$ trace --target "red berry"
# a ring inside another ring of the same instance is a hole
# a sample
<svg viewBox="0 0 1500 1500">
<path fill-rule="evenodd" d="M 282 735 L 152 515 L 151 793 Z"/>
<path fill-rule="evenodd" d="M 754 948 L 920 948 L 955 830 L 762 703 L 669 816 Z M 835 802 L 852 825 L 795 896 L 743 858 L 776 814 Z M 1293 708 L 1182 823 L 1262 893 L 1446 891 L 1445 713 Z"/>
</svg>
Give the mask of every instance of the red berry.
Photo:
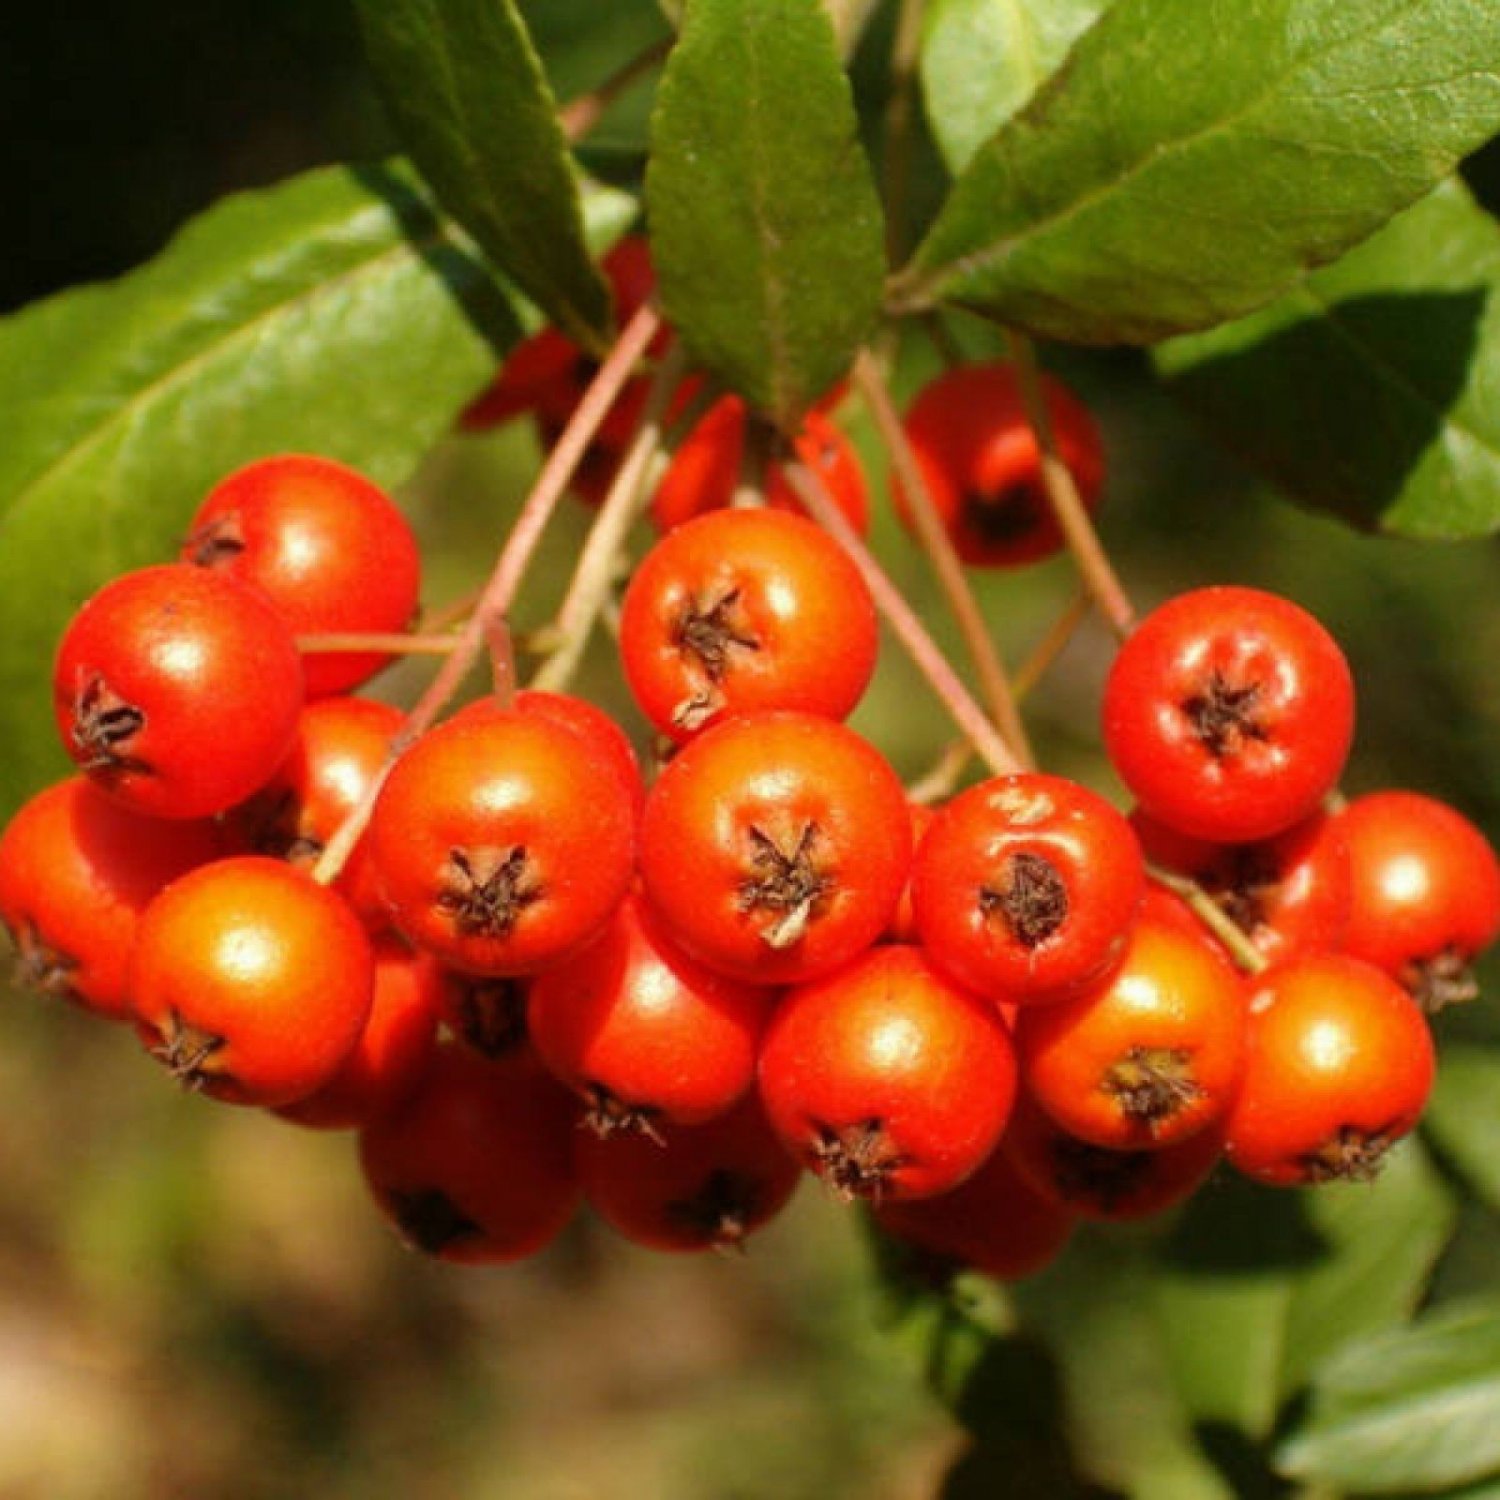
<svg viewBox="0 0 1500 1500">
<path fill-rule="evenodd" d="M 649 793 L 641 826 L 640 871 L 645 896 L 679 944 L 703 963 L 756 985 L 794 982 L 828 972 L 873 943 L 888 926 L 905 883 L 910 859 L 910 818 L 901 782 L 875 749 L 843 724 L 813 715 L 787 712 L 736 716 L 706 730 L 669 763 Z"/>
<path fill-rule="evenodd" d="M 1244 1060 L 1244 998 L 1240 977 L 1214 945 L 1176 925 L 1138 919 L 1121 962 L 1101 979 L 1057 1003 L 1023 1008 L 1017 1019 L 1016 1042 L 1026 1086 L 1033 1098 L 1060 1127 L 1085 1141 L 1113 1149 L 1153 1148 L 1188 1139 L 1223 1115 L 1231 1103 Z"/>
<path fill-rule="evenodd" d="M 805 518 L 762 508 L 711 511 L 661 537 L 640 563 L 623 596 L 620 623 L 621 662 L 631 691 L 643 712 L 660 731 L 681 742 L 726 714 L 770 709 L 792 709 L 841 719 L 856 706 L 873 672 L 879 642 L 875 609 L 864 580 L 838 543 Z"/>
<path fill-rule="evenodd" d="M 1016 1003 L 1052 1000 L 1093 979 L 1119 956 L 1143 893 L 1144 869 L 1139 845 L 1126 819 L 1095 793 L 1062 777 L 1028 773 L 990 779 L 959 794 L 938 810 L 913 862 L 912 906 L 921 943 L 935 964 L 978 992 Z"/>
<path fill-rule="evenodd" d="M 966 1268 L 1006 1281 L 1018 1280 L 1038 1272 L 1057 1257 L 1073 1233 L 1075 1215 L 1040 1193 L 1021 1175 L 1004 1151 L 996 1148 L 970 1177 L 949 1192 L 927 1198 L 884 1202 L 876 1206 L 875 1217 L 883 1229 L 937 1261 L 937 1269 Z"/>
<path fill-rule="evenodd" d="M 343 1129 L 357 1127 L 398 1104 L 423 1075 L 436 1040 L 443 972 L 431 957 L 416 952 L 388 934 L 373 941 L 374 979 L 371 1012 L 357 1042 L 333 1077 L 312 1095 L 276 1110 L 283 1118 L 312 1129 Z"/>
<path fill-rule="evenodd" d="M 0 915 L 18 952 L 16 980 L 46 993 L 57 994 L 111 1019 L 129 1019 L 128 960 L 142 912 L 154 896 L 173 879 L 226 853 L 223 832 L 210 820 L 156 820 L 118 805 L 81 775 L 46 788 L 24 803 L 0 835 Z"/>
<path fill-rule="evenodd" d="M 1373 1176 L 1388 1149 L 1415 1126 L 1432 1088 L 1435 1066 L 1431 1034 L 1421 1011 L 1393 979 L 1365 961 L 1344 955 L 1305 956 L 1267 970 L 1256 980 L 1250 1001 L 1247 1058 L 1242 1084 L 1228 1122 L 1226 1153 L 1233 1166 L 1259 1181 L 1288 1186 Z"/>
<path fill-rule="evenodd" d="M 290 453 L 256 460 L 221 480 L 201 503 L 181 552 L 181 561 L 225 572 L 262 590 L 297 636 L 341 632 L 400 632 L 409 628 L 418 607 L 421 567 L 418 542 L 405 516 L 383 490 L 359 472 L 325 457 Z M 302 664 L 308 698 L 349 691 L 369 678 L 392 658 L 367 652 L 307 652 Z"/>
<path fill-rule="evenodd" d="M 740 475 L 745 437 L 745 405 L 739 397 L 725 396 L 713 405 L 678 447 L 651 500 L 650 517 L 659 531 L 668 531 L 701 514 L 731 507 Z M 862 535 L 868 531 L 868 497 L 863 473 L 853 446 L 829 417 L 816 410 L 809 412 L 792 446 L 794 455 L 820 478 L 852 527 Z M 779 464 L 772 462 L 765 477 L 765 502 L 770 508 L 805 514 L 805 510 Z"/>
<path fill-rule="evenodd" d="M 82 606 L 63 635 L 54 666 L 54 709 L 64 745 L 76 763 L 107 793 L 134 810 L 160 817 L 194 818 L 225 810 L 267 781 L 290 750 L 303 700 L 301 665 L 289 627 L 262 594 L 231 578 L 180 563 L 143 568 L 114 579 Z"/>
<path fill-rule="evenodd" d="M 370 1121 L 359 1134 L 359 1153 L 364 1176 L 378 1204 L 407 1243 L 429 1255 L 457 1263 L 477 1264 L 510 1262 L 539 1251 L 563 1230 L 580 1199 L 570 1156 L 577 1116 L 571 1096 L 526 1054 L 490 1063 L 455 1043 L 439 1045 L 414 1090 L 394 1109 Z"/>
<path fill-rule="evenodd" d="M 1051 1203 L 1083 1218 L 1106 1221 L 1126 1221 L 1151 1217 L 1188 1198 L 1208 1179 L 1223 1156 L 1226 1124 L 1222 1118 L 1178 1144 L 1145 1148 L 1107 1148 L 1087 1142 L 1064 1131 L 1022 1092 L 999 1150 L 1029 1185 Z"/>
<path fill-rule="evenodd" d="M 1351 864 L 1348 845 L 1339 822 L 1320 810 L 1271 838 L 1243 843 L 1219 843 L 1179 833 L 1138 809 L 1130 817 L 1148 860 L 1158 868 L 1190 878 L 1211 897 L 1266 959 L 1275 961 L 1295 954 L 1339 947 L 1350 916 Z"/>
<path fill-rule="evenodd" d="M 307 705 L 301 714 L 292 750 L 275 774 L 235 815 L 235 821 L 253 850 L 310 869 L 384 768 L 404 716 L 394 705 L 368 699 L 334 695 Z M 334 884 L 372 931 L 388 926 L 388 913 L 370 865 L 367 838 L 358 839 Z"/>
<path fill-rule="evenodd" d="M 1015 1061 L 1009 1033 L 994 1007 L 945 980 L 915 948 L 889 944 L 870 951 L 829 976 L 790 990 L 768 1025 L 760 1063 L 760 1091 L 774 1129 L 806 1165 L 845 1196 L 879 1200 L 927 1196 L 953 1189 L 976 1169 L 994 1147 L 1009 1115 L 1015 1088 Z"/>
<path fill-rule="evenodd" d="M 979 566 L 1012 566 L 1040 559 L 1062 548 L 1063 536 L 1053 516 L 1043 480 L 1040 453 L 1027 419 L 1014 366 L 1007 364 L 955 365 L 922 388 L 903 418 L 907 436 L 934 506 L 962 560 Z M 1054 377 L 1042 375 L 1042 390 L 1058 448 L 1087 508 L 1098 506 L 1104 477 L 1104 454 L 1097 428 L 1087 409 Z M 902 520 L 912 527 L 907 498 L 897 483 L 893 494 Z"/>
<path fill-rule="evenodd" d="M 1456 810 L 1435 799 L 1406 791 L 1382 791 L 1353 799 L 1335 819 L 1349 845 L 1353 884 L 1351 914 L 1343 945 L 1348 952 L 1375 964 L 1399 980 L 1430 1011 L 1477 995 L 1471 962 L 1500 935 L 1500 862 L 1483 834 Z"/>
<path fill-rule="evenodd" d="M 631 1241 L 658 1250 L 685 1252 L 741 1248 L 747 1236 L 781 1211 L 801 1179 L 801 1168 L 768 1125 L 758 1099 L 752 1095 L 728 1112 L 701 1124 L 674 1127 L 659 1141 L 634 1131 L 602 1136 L 589 1130 L 577 1133 L 574 1161 L 586 1201 L 608 1224 Z"/>
<path fill-rule="evenodd" d="M 460 715 L 428 732 L 397 761 L 376 802 L 369 831 L 370 858 L 397 929 L 453 967 L 481 974 L 527 974 L 557 962 L 598 935 L 629 887 L 634 851 L 635 812 L 617 769 L 570 728 L 537 714 L 498 709 L 492 714 Z"/>
<path fill-rule="evenodd" d="M 1103 742 L 1117 770 L 1147 813 L 1181 832 L 1223 843 L 1270 839 L 1313 813 L 1340 776 L 1353 738 L 1354 694 L 1348 665 L 1336 642 L 1313 616 L 1288 600 L 1251 588 L 1219 585 L 1182 594 L 1155 609 L 1123 644 L 1109 673 L 1103 701 Z"/>
<path fill-rule="evenodd" d="M 728 1110 L 753 1084 L 760 1034 L 773 998 L 771 991 L 727 979 L 678 951 L 660 920 L 633 897 L 627 897 L 599 938 L 580 953 L 537 976 L 530 985 L 527 1031 L 543 1063 L 588 1103 L 587 1121 L 600 1135 L 622 1130 L 669 1137 L 673 1126 L 699 1124 Z"/>
<path fill-rule="evenodd" d="M 203 866 L 174 881 L 151 902 L 141 919 L 130 965 L 129 988 L 141 1036 L 155 1056 L 184 1083 L 227 1102 L 275 1107 L 302 1099 L 328 1083 L 352 1051 L 366 1025 L 372 1003 L 373 959 L 368 936 L 343 899 L 282 861 L 244 855 Z"/>
</svg>

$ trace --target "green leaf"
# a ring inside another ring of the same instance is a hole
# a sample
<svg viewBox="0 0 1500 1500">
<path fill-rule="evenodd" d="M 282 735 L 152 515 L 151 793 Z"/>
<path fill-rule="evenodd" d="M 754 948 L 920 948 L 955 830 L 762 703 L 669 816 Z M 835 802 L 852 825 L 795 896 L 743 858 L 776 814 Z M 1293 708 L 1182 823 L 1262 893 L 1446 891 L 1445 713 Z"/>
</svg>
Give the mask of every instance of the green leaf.
<svg viewBox="0 0 1500 1500">
<path fill-rule="evenodd" d="M 1058 68 L 1079 36 L 1098 19 L 1110 0 L 936 0 L 925 11 L 920 67 L 927 117 L 944 160 L 952 173 L 960 173 L 983 143 L 1023 107 L 1044 80 Z"/>
<path fill-rule="evenodd" d="M 588 252 L 576 175 L 542 66 L 513 0 L 356 0 L 367 50 L 381 93 L 409 154 L 444 207 L 486 253 L 553 321 L 585 347 L 601 351 L 613 322 L 609 290 Z"/>
<path fill-rule="evenodd" d="M 1500 406 L 1494 399 L 1500 361 L 1500 228 L 1454 177 L 1332 266 L 1308 275 L 1294 291 L 1246 319 L 1161 345 L 1156 363 L 1172 391 L 1208 431 L 1299 503 L 1333 512 L 1358 527 L 1414 537 L 1455 538 L 1486 534 L 1500 527 Z"/>
<path fill-rule="evenodd" d="M 1423 1119 L 1423 1128 L 1484 1204 L 1500 1212 L 1500 1050 L 1480 1046 L 1446 1045 L 1443 1053 L 1434 1091 Z"/>
<path fill-rule="evenodd" d="M 309 450 L 340 458 L 388 485 L 408 476 L 516 336 L 516 323 L 484 263 L 455 239 L 407 175 L 384 169 L 327 169 L 221 203 L 186 228 L 156 259 L 117 282 L 68 292 L 0 321 L 0 596 L 6 600 L 6 630 L 0 640 L 0 812 L 66 768 L 50 719 L 49 663 L 60 631 L 77 604 L 114 573 L 173 555 L 188 518 L 212 483 L 239 464 L 272 451 Z"/>
<path fill-rule="evenodd" d="M 694 359 L 785 430 L 793 429 L 809 404 L 843 373 L 877 315 L 883 270 L 880 210 L 828 18 L 815 0 L 693 0 L 658 91 L 646 193 L 662 304 Z"/>
<path fill-rule="evenodd" d="M 895 306 L 912 311 L 946 299 L 1041 335 L 1085 343 L 1147 342 L 1240 316 L 1282 292 L 1307 268 L 1332 260 L 1436 185 L 1464 155 L 1500 128 L 1500 6 L 1485 0 L 1118 0 L 1076 46 L 1062 72 L 975 156 L 892 295 Z"/>
<path fill-rule="evenodd" d="M 1150 1263 L 1145 1249 L 1112 1233 L 1081 1230 L 1058 1262 L 1040 1275 L 1017 1286 L 1015 1293 L 1022 1328 L 1043 1338 L 1060 1368 L 1075 1459 L 1090 1478 L 1144 1500 L 1230 1500 L 1231 1491 L 1196 1443 L 1188 1411 L 1175 1387 L 1155 1306 Z"/>
<path fill-rule="evenodd" d="M 1437 1489 L 1500 1474 L 1500 1299 L 1447 1304 L 1410 1326 L 1349 1344 L 1320 1370 L 1306 1419 L 1277 1451 L 1278 1467 L 1294 1478 L 1319 1481 L 1375 1495 L 1411 1489 Z"/>
<path fill-rule="evenodd" d="M 1159 1253 L 1155 1295 L 1177 1384 L 1197 1420 L 1229 1425 L 1255 1440 L 1268 1436 L 1283 1405 L 1303 1388 L 1313 1367 L 1349 1339 L 1405 1321 L 1418 1304 L 1454 1225 L 1456 1204 L 1416 1141 L 1408 1141 L 1391 1154 L 1375 1183 L 1323 1187 L 1313 1192 L 1274 1191 L 1228 1176 L 1194 1198 Z"/>
</svg>

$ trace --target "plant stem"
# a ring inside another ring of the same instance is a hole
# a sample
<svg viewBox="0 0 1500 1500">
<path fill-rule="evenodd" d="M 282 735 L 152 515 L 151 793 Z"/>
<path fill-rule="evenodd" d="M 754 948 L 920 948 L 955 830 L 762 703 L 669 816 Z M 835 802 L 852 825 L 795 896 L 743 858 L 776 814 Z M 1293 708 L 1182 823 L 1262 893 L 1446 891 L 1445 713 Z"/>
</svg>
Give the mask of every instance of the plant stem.
<svg viewBox="0 0 1500 1500">
<path fill-rule="evenodd" d="M 1060 456 L 1042 388 L 1034 347 L 1028 337 L 1007 329 L 1007 339 L 1016 368 L 1023 405 L 1039 450 L 1043 482 L 1050 504 L 1076 564 L 1101 613 L 1118 639 L 1124 640 L 1134 628 L 1137 615 L 1099 539 L 1070 471 Z"/>
<path fill-rule="evenodd" d="M 908 202 L 912 151 L 912 124 L 914 112 L 915 80 L 919 57 L 924 0 L 901 0 L 889 62 L 890 88 L 883 121 L 884 154 L 882 172 L 886 214 L 887 264 L 900 265 L 906 257 L 906 206 Z"/>
<path fill-rule="evenodd" d="M 878 609 L 967 740 L 994 775 L 1014 774 L 1024 768 L 1015 753 L 975 702 L 894 582 L 888 577 L 843 514 L 818 475 L 794 457 L 783 462 L 783 473 L 808 513 L 844 547 L 864 577 Z"/>
<path fill-rule="evenodd" d="M 342 652 L 376 652 L 395 655 L 445 655 L 455 649 L 459 639 L 457 634 L 382 632 L 325 632 L 298 636 L 296 640 L 298 650 L 305 654 L 316 654 Z"/>
<path fill-rule="evenodd" d="M 686 362 L 679 346 L 674 343 L 657 369 L 644 406 L 641 423 L 619 465 L 609 489 L 585 541 L 567 591 L 552 624 L 542 632 L 551 645 L 549 656 L 532 678 L 532 687 L 549 691 L 562 691 L 575 673 L 594 624 L 612 592 L 620 553 L 649 488 L 644 481 L 662 446 L 663 415 L 679 385 Z"/>
<path fill-rule="evenodd" d="M 929 558 L 978 675 L 983 696 L 993 720 L 1025 769 L 1036 764 L 1008 679 L 961 562 L 934 505 L 888 388 L 871 358 L 863 351 L 854 363 L 854 381 L 873 416 L 907 500 L 923 548 Z"/>
<path fill-rule="evenodd" d="M 1147 873 L 1149 878 L 1175 894 L 1187 904 L 1198 918 L 1224 946 L 1237 966 L 1247 974 L 1258 974 L 1267 967 L 1267 961 L 1245 933 L 1201 887 L 1189 877 L 1148 864 Z"/>
<path fill-rule="evenodd" d="M 383 783 L 401 754 L 433 724 L 462 684 L 497 626 L 508 613 L 546 525 L 595 433 L 649 344 L 661 321 L 649 301 L 636 312 L 599 368 L 542 467 L 473 610 L 445 660 L 392 739 L 388 756 L 361 798 L 326 845 L 313 870 L 313 878 L 326 885 L 336 879 L 365 828 Z"/>
<path fill-rule="evenodd" d="M 590 133 L 610 105 L 666 57 L 675 39 L 667 37 L 649 47 L 621 67 L 593 90 L 570 101 L 558 111 L 559 122 L 569 143 L 576 143 Z"/>
<path fill-rule="evenodd" d="M 1085 588 L 1076 593 L 1065 609 L 1053 622 L 1041 640 L 1013 674 L 1012 688 L 1018 702 L 1025 700 L 1071 639 L 1093 608 L 1093 600 L 1089 591 Z"/>
</svg>

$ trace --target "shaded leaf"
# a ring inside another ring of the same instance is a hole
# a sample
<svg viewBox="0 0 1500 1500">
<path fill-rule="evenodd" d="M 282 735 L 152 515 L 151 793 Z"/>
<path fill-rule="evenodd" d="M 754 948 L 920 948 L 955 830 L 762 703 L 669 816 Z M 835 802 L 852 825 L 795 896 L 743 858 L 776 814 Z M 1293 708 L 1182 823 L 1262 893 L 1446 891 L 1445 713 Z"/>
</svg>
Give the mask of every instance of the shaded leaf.
<svg viewBox="0 0 1500 1500">
<path fill-rule="evenodd" d="M 313 450 L 346 461 L 386 485 L 405 479 L 487 377 L 517 333 L 517 321 L 484 262 L 456 237 L 405 172 L 330 169 L 220 203 L 186 228 L 156 259 L 116 282 L 69 291 L 0 322 L 0 590 L 7 601 L 7 629 L 0 641 L 0 722 L 7 750 L 0 762 L 0 813 L 66 767 L 48 714 L 50 660 L 60 631 L 76 605 L 114 573 L 173 555 L 188 518 L 212 483 L 243 462 L 274 451 Z"/>
<path fill-rule="evenodd" d="M 1500 224 L 1475 204 L 1455 177 L 1329 268 L 1308 275 L 1294 291 L 1246 319 L 1161 345 L 1154 357 L 1170 388 L 1208 431 L 1298 502 L 1333 512 L 1356 526 L 1416 537 L 1453 538 L 1486 534 L 1500 527 L 1500 301 Z"/>
<path fill-rule="evenodd" d="M 1110 0 L 935 0 L 925 11 L 920 67 L 926 111 L 933 134 L 950 172 L 960 173 L 979 148 L 1028 101 L 1041 83 L 1057 69 L 1078 37 L 1100 16 Z"/>
<path fill-rule="evenodd" d="M 483 250 L 552 320 L 584 346 L 600 351 L 613 322 L 609 290 L 587 250 L 577 180 L 548 82 L 525 25 L 512 0 L 356 0 L 366 48 L 382 96 L 410 156 L 447 212 L 472 235 Z"/>
<path fill-rule="evenodd" d="M 1125 1493 L 1155 1500 L 1230 1500 L 1231 1489 L 1204 1456 L 1193 1435 L 1190 1416 L 1173 1381 L 1155 1305 L 1149 1259 L 1144 1249 L 1106 1232 L 1081 1231 L 1053 1267 L 1015 1288 L 1022 1329 L 1042 1338 L 1060 1367 L 1075 1461 L 1090 1478 Z"/>
<path fill-rule="evenodd" d="M 1434 1089 L 1423 1119 L 1423 1127 L 1481 1200 L 1491 1209 L 1500 1212 L 1500 1049 L 1452 1044 L 1445 1046 Z"/>
<path fill-rule="evenodd" d="M 1445 1305 L 1411 1326 L 1351 1343 L 1319 1371 L 1307 1417 L 1277 1451 L 1278 1465 L 1291 1477 L 1324 1482 L 1371 1494 L 1397 1493 L 1408 1488 L 1435 1489 L 1500 1475 L 1500 1300 L 1484 1299 Z"/>
<path fill-rule="evenodd" d="M 659 87 L 646 191 L 662 307 L 696 360 L 784 429 L 794 428 L 805 409 L 844 372 L 878 311 L 883 265 L 879 206 L 828 18 L 816 0 L 694 0 Z"/>
<path fill-rule="evenodd" d="M 1229 1175 L 1195 1196 L 1159 1253 L 1155 1282 L 1157 1304 L 1176 1381 L 1196 1419 L 1229 1424 L 1253 1439 L 1268 1436 L 1283 1405 L 1305 1386 L 1312 1368 L 1349 1339 L 1405 1321 L 1416 1307 L 1454 1227 L 1455 1201 L 1416 1141 L 1408 1141 L 1391 1154 L 1375 1183 L 1329 1186 L 1310 1192 L 1272 1191 Z"/>
<path fill-rule="evenodd" d="M 1087 343 L 1148 342 L 1241 315 L 1277 295 L 1307 269 L 1337 257 L 1442 180 L 1461 156 L 1500 129 L 1500 8 L 1484 0 L 1117 0 L 1030 105 L 976 154 L 894 292 L 894 303 L 909 310 L 952 300 L 1044 336 Z"/>
</svg>

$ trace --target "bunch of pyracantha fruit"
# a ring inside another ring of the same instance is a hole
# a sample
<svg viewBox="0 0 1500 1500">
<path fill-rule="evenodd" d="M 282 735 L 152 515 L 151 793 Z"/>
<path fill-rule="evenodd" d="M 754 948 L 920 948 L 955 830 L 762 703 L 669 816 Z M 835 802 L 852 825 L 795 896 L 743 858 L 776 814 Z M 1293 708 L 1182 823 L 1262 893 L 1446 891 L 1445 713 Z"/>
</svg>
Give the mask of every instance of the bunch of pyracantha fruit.
<svg viewBox="0 0 1500 1500">
<path fill-rule="evenodd" d="M 735 398 L 708 399 L 689 377 L 669 393 L 682 431 L 667 465 L 637 497 L 659 534 L 618 597 L 618 655 L 631 695 L 658 735 L 649 782 L 627 733 L 594 703 L 541 685 L 519 691 L 494 585 L 449 637 L 491 644 L 496 691 L 448 713 L 465 658 L 456 649 L 412 713 L 352 692 L 389 662 L 416 614 L 421 560 L 408 522 L 388 497 L 356 472 L 319 456 L 273 455 L 228 475 L 203 501 L 178 559 L 119 576 L 82 605 L 55 659 L 56 722 L 79 772 L 27 802 L 0 837 L 0 907 L 27 982 L 133 1026 L 151 1054 L 189 1088 L 313 1127 L 355 1129 L 370 1190 L 410 1244 L 453 1261 L 510 1261 L 545 1246 L 584 1200 L 627 1237 L 665 1250 L 733 1246 L 780 1209 L 807 1170 L 936 1262 L 1019 1278 L 1057 1254 L 1078 1218 L 1137 1219 L 1185 1199 L 1223 1161 L 1260 1182 L 1289 1186 L 1368 1176 L 1420 1116 L 1434 1077 L 1429 1013 L 1472 992 L 1471 961 L 1500 931 L 1500 865 L 1477 828 L 1448 806 L 1406 791 L 1339 796 L 1355 711 L 1350 671 L 1334 639 L 1298 604 L 1247 587 L 1209 587 L 1172 598 L 1125 633 L 1103 692 L 1102 744 L 1137 804 L 1127 817 L 1086 786 L 1039 771 L 981 715 L 975 744 L 992 775 L 957 792 L 917 801 L 874 745 L 844 725 L 875 669 L 881 574 L 861 542 L 869 504 L 858 459 L 824 408 L 794 445 L 767 446 Z M 918 394 L 899 424 L 910 467 L 894 501 L 910 526 L 922 508 L 952 556 L 971 566 L 1015 566 L 1063 545 L 1044 462 L 1055 455 L 1088 512 L 1104 473 L 1091 416 L 1059 382 L 1033 372 L 1046 414 L 1038 424 L 1012 364 L 955 364 Z M 561 450 L 602 374 L 555 330 L 522 343 L 464 422 L 474 428 L 528 412 Z M 671 344 L 662 329 L 628 364 L 565 473 L 585 497 L 613 490 Z M 650 264 L 633 238 L 608 259 L 624 318 L 648 298 Z M 613 576 L 584 555 L 594 604 L 612 603 Z"/>
</svg>

